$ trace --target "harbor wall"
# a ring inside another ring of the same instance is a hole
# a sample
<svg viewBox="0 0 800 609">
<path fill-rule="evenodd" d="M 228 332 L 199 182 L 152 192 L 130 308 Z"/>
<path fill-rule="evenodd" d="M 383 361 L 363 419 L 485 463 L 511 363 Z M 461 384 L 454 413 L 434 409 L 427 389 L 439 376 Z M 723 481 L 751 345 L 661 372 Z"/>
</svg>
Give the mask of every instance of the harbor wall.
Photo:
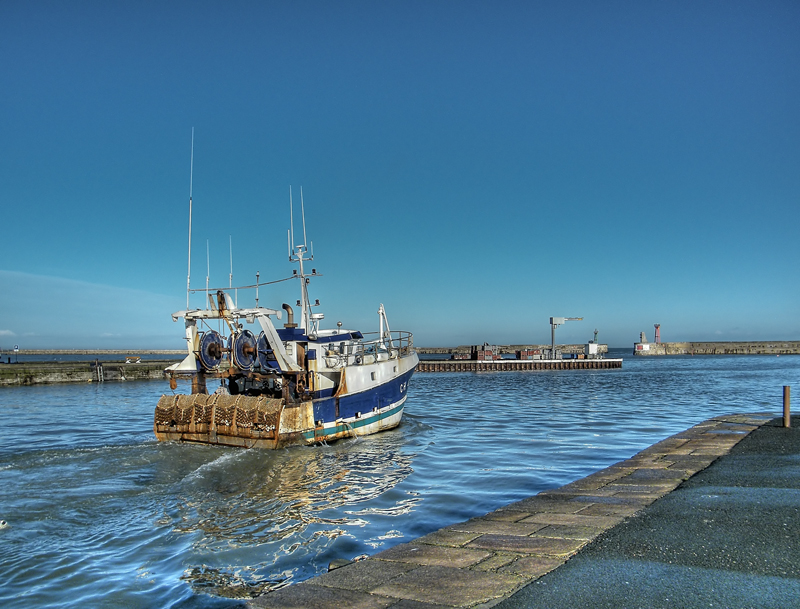
<svg viewBox="0 0 800 609">
<path fill-rule="evenodd" d="M 157 379 L 165 378 L 164 369 L 176 360 L 149 360 L 145 362 L 127 364 L 123 361 L 83 362 L 34 362 L 6 364 L 0 364 L 0 386 L 13 386 L 55 383 L 123 381 Z"/>
<path fill-rule="evenodd" d="M 682 355 L 728 355 L 735 354 L 742 355 L 765 354 L 771 355 L 800 354 L 800 341 L 727 341 L 723 342 L 688 342 L 634 343 L 634 356 Z"/>
<path fill-rule="evenodd" d="M 516 360 L 504 359 L 492 361 L 462 360 L 421 360 L 418 365 L 417 372 L 485 372 L 508 371 L 537 370 L 565 370 L 608 369 L 621 368 L 623 359 L 601 359 L 529 360 Z"/>
<path fill-rule="evenodd" d="M 136 363 L 127 363 L 123 361 L 85 362 L 31 362 L 0 365 L 0 386 L 18 386 L 55 383 L 100 382 L 111 382 L 160 379 L 165 378 L 164 369 L 176 360 L 149 360 Z M 559 370 L 610 369 L 622 367 L 622 359 L 597 359 L 529 360 L 513 360 L 505 359 L 493 361 L 459 360 L 421 360 L 417 368 L 417 372 L 485 372 L 531 370 Z"/>
<path fill-rule="evenodd" d="M 473 346 L 471 345 L 461 345 L 457 347 L 415 347 L 416 351 L 421 354 L 470 354 Z M 497 345 L 499 353 L 504 354 L 513 354 L 518 351 L 533 350 L 549 350 L 552 344 L 518 344 L 516 345 Z M 555 346 L 564 354 L 577 354 L 584 353 L 586 348 L 586 343 Z M 608 352 L 608 344 L 597 344 L 598 353 L 602 354 Z"/>
<path fill-rule="evenodd" d="M 148 355 L 160 355 L 182 357 L 186 355 L 186 350 L 169 350 L 113 349 L 22 349 L 15 351 L 12 349 L 0 349 L 0 356 L 12 356 L 17 355 L 36 356 L 71 355 L 86 356 L 88 362 L 98 356 L 120 355 L 125 356 L 133 355 L 137 356 Z"/>
</svg>

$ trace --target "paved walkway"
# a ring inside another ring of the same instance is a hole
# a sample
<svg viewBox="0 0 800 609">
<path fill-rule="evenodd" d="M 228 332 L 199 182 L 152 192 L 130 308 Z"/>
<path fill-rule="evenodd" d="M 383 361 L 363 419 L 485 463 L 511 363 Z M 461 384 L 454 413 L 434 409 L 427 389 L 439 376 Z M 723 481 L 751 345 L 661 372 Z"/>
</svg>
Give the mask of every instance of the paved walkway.
<svg viewBox="0 0 800 609">
<path fill-rule="evenodd" d="M 276 590 L 251 601 L 254 608 L 355 608 L 430 609 L 448 607 L 634 607 L 715 606 L 738 607 L 800 607 L 800 429 L 785 430 L 769 415 L 733 415 L 713 418 L 658 443 L 631 458 L 558 489 L 547 491 L 474 519 L 448 527 L 296 585 Z M 706 468 L 752 433 L 752 437 L 729 456 Z M 705 470 L 713 475 L 706 482 L 692 476 Z M 747 458 L 738 455 L 744 445 L 750 446 Z M 737 494 L 729 490 L 735 487 L 746 489 Z M 681 485 L 679 492 L 663 497 Z"/>
</svg>

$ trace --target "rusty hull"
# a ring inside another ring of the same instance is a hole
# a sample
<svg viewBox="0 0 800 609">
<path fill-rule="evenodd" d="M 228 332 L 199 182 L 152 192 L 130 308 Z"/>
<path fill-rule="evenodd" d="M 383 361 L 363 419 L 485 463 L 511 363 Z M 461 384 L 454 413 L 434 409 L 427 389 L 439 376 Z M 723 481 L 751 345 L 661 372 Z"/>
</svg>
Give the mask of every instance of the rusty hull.
<svg viewBox="0 0 800 609">
<path fill-rule="evenodd" d="M 274 449 L 289 445 L 314 443 L 314 439 L 309 440 L 302 433 L 314 430 L 312 401 L 307 401 L 286 405 L 284 399 L 242 396 L 195 394 L 191 395 L 164 395 L 159 399 L 154 418 L 154 433 L 159 441 L 176 441 L 250 448 L 263 448 Z"/>
</svg>

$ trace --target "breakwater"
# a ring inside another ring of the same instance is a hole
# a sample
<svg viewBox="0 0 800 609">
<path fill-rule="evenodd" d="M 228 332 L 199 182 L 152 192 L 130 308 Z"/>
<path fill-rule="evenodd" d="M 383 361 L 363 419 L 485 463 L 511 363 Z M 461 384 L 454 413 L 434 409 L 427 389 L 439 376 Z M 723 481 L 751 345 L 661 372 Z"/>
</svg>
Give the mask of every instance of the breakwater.
<svg viewBox="0 0 800 609">
<path fill-rule="evenodd" d="M 551 360 L 517 360 L 504 359 L 492 361 L 462 360 L 421 360 L 417 368 L 417 372 L 477 372 L 543 370 L 566 370 L 613 369 L 622 367 L 622 359 L 573 359 Z"/>
<path fill-rule="evenodd" d="M 635 343 L 633 353 L 638 356 L 669 355 L 771 355 L 800 354 L 800 341 L 726 341 L 724 342 L 685 342 Z"/>
<path fill-rule="evenodd" d="M 12 349 L 0 349 L 0 356 L 7 356 L 14 357 L 15 355 L 32 356 L 48 356 L 71 355 L 86 356 L 93 359 L 96 356 L 125 355 L 135 354 L 140 356 L 143 355 L 154 355 L 185 356 L 186 350 L 156 350 L 128 349 L 124 350 L 120 349 L 21 349 L 15 351 Z"/>
<path fill-rule="evenodd" d="M 164 369 L 176 360 L 144 360 L 138 363 L 127 363 L 123 361 L 92 361 L 56 362 L 29 362 L 0 365 L 0 386 L 34 385 L 52 383 L 97 382 L 157 379 L 164 378 Z"/>
<path fill-rule="evenodd" d="M 419 354 L 470 354 L 474 347 L 470 345 L 461 345 L 456 347 L 414 347 Z M 535 351 L 550 350 L 551 344 L 518 344 L 514 345 L 497 345 L 499 354 L 513 354 L 519 351 Z M 563 354 L 580 354 L 585 352 L 586 343 L 579 344 L 555 345 Z M 608 352 L 608 344 L 597 344 L 597 353 L 603 354 Z"/>
<path fill-rule="evenodd" d="M 159 379 L 164 378 L 164 368 L 178 360 L 142 360 L 137 363 L 127 363 L 123 361 L 107 361 L 35 362 L 23 362 L 11 364 L 0 364 L 0 386 L 13 386 L 57 383 L 106 382 Z M 507 371 L 552 370 L 582 370 L 622 368 L 622 359 L 599 359 L 524 360 L 505 359 L 490 361 L 464 360 L 421 360 L 417 368 L 417 372 L 484 372 Z"/>
</svg>

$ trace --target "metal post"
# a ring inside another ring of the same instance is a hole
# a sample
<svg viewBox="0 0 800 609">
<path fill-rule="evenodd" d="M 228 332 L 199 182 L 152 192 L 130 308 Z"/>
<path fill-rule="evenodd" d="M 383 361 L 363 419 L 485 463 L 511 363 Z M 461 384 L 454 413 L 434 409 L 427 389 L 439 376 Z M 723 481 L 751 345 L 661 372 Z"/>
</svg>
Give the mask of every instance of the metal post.
<svg viewBox="0 0 800 609">
<path fill-rule="evenodd" d="M 791 426 L 790 421 L 790 386 L 783 386 L 783 416 L 784 420 L 783 425 L 784 428 L 788 428 Z"/>
</svg>

